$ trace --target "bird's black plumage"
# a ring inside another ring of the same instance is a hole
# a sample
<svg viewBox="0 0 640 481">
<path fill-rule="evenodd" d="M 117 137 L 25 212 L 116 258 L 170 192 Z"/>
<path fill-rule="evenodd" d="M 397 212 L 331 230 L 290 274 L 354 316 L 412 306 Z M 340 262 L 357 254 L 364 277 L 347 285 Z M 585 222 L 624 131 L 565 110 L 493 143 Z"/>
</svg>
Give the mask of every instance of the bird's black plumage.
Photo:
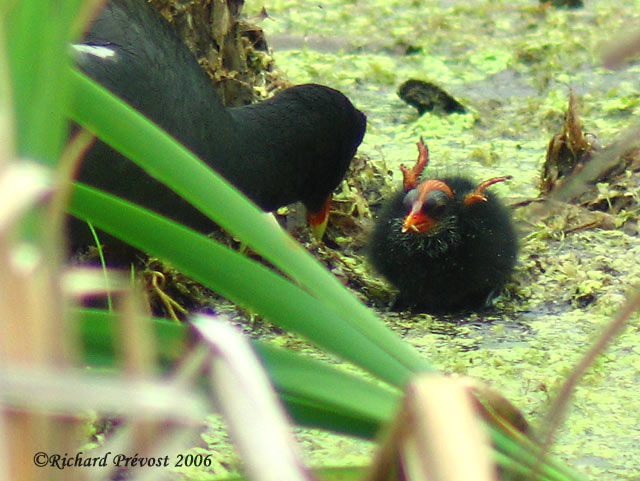
<svg viewBox="0 0 640 481">
<path fill-rule="evenodd" d="M 514 267 L 517 251 L 517 240 L 510 214 L 495 195 L 484 190 L 487 186 L 507 178 L 491 179 L 482 188 L 463 177 L 445 177 L 420 182 L 416 180 L 394 195 L 385 205 L 380 214 L 370 241 L 370 259 L 374 267 L 399 289 L 401 302 L 406 305 L 415 306 L 427 312 L 450 312 L 480 308 L 486 304 L 491 294 L 503 287 Z M 409 220 L 419 198 L 417 214 L 420 220 L 415 223 Z"/>
<path fill-rule="evenodd" d="M 264 210 L 271 210 L 300 200 L 311 213 L 321 210 L 332 191 L 342 179 L 365 132 L 366 118 L 342 93 L 328 87 L 312 84 L 292 87 L 261 103 L 243 107 L 225 108 L 216 94 L 208 77 L 168 23 L 143 0 L 112 0 L 103 7 L 87 32 L 83 44 L 75 47 L 78 67 L 162 127 L 243 192 Z M 102 142 L 97 142 L 84 159 L 78 177 L 82 181 L 166 215 L 200 231 L 212 230 L 211 222 L 178 196 L 146 174 L 133 163 Z"/>
</svg>

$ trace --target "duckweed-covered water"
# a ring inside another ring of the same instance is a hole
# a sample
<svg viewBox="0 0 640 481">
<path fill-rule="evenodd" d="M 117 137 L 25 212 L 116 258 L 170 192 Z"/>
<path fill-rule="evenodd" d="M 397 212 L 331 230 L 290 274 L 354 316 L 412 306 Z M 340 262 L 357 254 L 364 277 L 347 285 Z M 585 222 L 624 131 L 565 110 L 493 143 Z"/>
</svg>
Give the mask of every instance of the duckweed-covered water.
<svg viewBox="0 0 640 481">
<path fill-rule="evenodd" d="M 359 152 L 374 162 L 384 160 L 399 183 L 398 164 L 415 160 L 417 138 L 423 135 L 431 150 L 431 172 L 464 173 L 479 179 L 512 174 L 514 180 L 491 187 L 509 203 L 538 196 L 538 181 L 549 139 L 560 131 L 570 88 L 578 95 L 583 128 L 596 135 L 603 146 L 614 140 L 621 129 L 640 122 L 640 63 L 637 59 L 616 72 L 600 67 L 601 45 L 640 23 L 639 1 L 586 1 L 586 8 L 568 11 L 541 7 L 536 0 L 491 1 L 331 0 L 248 0 L 244 12 L 257 17 L 263 6 L 270 16 L 261 22 L 277 65 L 292 83 L 317 82 L 342 90 L 368 116 L 368 130 Z M 514 210 L 522 240 L 517 270 L 503 297 L 489 313 L 444 318 L 384 310 L 380 313 L 384 321 L 444 372 L 478 377 L 493 386 L 520 407 L 535 427 L 542 420 L 556 391 L 579 359 L 636 288 L 640 288 L 640 240 L 633 208 L 611 218 L 609 228 L 565 229 L 579 213 L 563 208 L 543 219 L 532 210 Z M 625 331 L 587 373 L 572 401 L 567 420 L 557 437 L 553 452 L 595 480 L 640 480 L 640 339 L 638 315 L 634 315 Z M 434 82 L 465 104 L 469 113 L 445 116 L 427 113 L 422 116 L 395 95 L 399 84 L 411 78 Z M 368 464 L 371 445 L 316 432 L 300 438 L 311 464 Z M 209 441 L 224 450 L 220 439 L 214 435 Z M 296 342 L 284 336 L 278 343 Z"/>
<path fill-rule="evenodd" d="M 479 179 L 513 174 L 514 180 L 494 187 L 507 200 L 534 197 L 548 141 L 560 130 L 570 87 L 578 94 L 584 129 L 597 135 L 603 145 L 613 141 L 620 130 L 640 121 L 640 63 L 637 59 L 618 71 L 607 71 L 600 66 L 601 45 L 640 22 L 640 3 L 632 1 L 586 1 L 586 8 L 575 10 L 542 9 L 536 1 L 314 1 L 272 0 L 264 3 L 248 2 L 246 12 L 255 14 L 264 6 L 270 16 L 262 22 L 278 66 L 293 83 L 318 82 L 343 90 L 368 117 L 368 132 L 359 151 L 373 159 L 385 159 L 399 180 L 398 163 L 414 161 L 418 136 L 423 135 L 430 148 L 432 168 L 437 172 L 463 172 Z M 521 407 L 534 424 L 541 420 L 562 380 L 639 283 L 640 239 L 632 225 L 636 212 L 627 212 L 632 228 L 586 229 L 564 234 L 562 213 L 544 222 L 516 212 L 523 240 L 518 268 L 507 298 L 499 300 L 496 314 L 443 320 L 424 315 L 410 318 L 401 314 L 384 314 L 388 323 L 444 371 L 472 375 L 487 381 Z M 557 439 L 554 452 L 595 479 L 640 480 L 640 339 L 637 314 L 624 332 L 592 368 L 577 391 L 565 425 Z M 396 96 L 397 87 L 410 77 L 436 83 L 462 102 L 470 113 L 445 116 L 427 113 L 422 116 Z M 351 462 L 361 448 L 354 445 L 352 453 L 342 443 L 339 450 Z M 326 462 L 333 449 L 318 446 L 318 462 Z"/>
</svg>

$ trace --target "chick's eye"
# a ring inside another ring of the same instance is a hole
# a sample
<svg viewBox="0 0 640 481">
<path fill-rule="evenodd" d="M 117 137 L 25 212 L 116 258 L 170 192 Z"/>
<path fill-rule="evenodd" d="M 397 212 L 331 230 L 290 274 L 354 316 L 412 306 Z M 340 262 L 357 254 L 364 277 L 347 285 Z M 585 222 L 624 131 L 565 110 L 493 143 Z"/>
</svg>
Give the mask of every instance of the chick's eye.
<svg viewBox="0 0 640 481">
<path fill-rule="evenodd" d="M 434 190 L 428 194 L 423 204 L 423 212 L 432 218 L 436 219 L 444 216 L 451 199 L 446 193 L 440 190 Z"/>
<path fill-rule="evenodd" d="M 403 200 L 403 205 L 407 211 L 411 210 L 418 196 L 418 193 L 416 189 L 413 189 L 406 194 Z"/>
</svg>

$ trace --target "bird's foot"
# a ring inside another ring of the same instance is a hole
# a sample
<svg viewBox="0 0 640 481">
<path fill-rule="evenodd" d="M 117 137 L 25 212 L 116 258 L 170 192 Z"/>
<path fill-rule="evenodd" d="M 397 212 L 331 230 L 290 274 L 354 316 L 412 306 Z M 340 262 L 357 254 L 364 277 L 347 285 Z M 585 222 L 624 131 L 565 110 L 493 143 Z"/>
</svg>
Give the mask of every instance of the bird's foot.
<svg viewBox="0 0 640 481">
<path fill-rule="evenodd" d="M 484 195 L 484 191 L 490 186 L 494 184 L 512 179 L 514 177 L 510 176 L 497 177 L 486 180 L 477 186 L 474 191 L 467 195 L 464 200 L 464 205 L 467 206 L 479 201 L 482 202 L 486 202 L 488 198 Z"/>
<path fill-rule="evenodd" d="M 421 136 L 417 146 L 419 151 L 419 155 L 415 165 L 410 169 L 403 164 L 399 166 L 403 174 L 403 186 L 405 193 L 415 188 L 418 184 L 421 175 L 428 163 L 429 159 L 429 154 L 428 149 Z"/>
</svg>

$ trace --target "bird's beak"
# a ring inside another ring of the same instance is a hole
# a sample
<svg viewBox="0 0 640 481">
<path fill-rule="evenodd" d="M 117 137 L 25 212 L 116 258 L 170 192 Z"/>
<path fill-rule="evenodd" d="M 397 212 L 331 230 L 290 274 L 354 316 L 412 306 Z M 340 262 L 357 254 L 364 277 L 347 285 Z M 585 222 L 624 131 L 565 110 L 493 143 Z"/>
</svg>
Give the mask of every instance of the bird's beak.
<svg viewBox="0 0 640 481">
<path fill-rule="evenodd" d="M 433 228 L 435 223 L 434 219 L 426 215 L 422 211 L 422 202 L 416 202 L 412 207 L 411 212 L 405 217 L 401 231 L 403 233 L 411 232 L 416 233 L 424 233 L 429 231 Z"/>
<path fill-rule="evenodd" d="M 323 237 L 327 227 L 332 197 L 330 193 L 324 204 L 318 212 L 312 212 L 307 209 L 307 219 L 309 223 L 316 240 L 321 241 Z"/>
</svg>

